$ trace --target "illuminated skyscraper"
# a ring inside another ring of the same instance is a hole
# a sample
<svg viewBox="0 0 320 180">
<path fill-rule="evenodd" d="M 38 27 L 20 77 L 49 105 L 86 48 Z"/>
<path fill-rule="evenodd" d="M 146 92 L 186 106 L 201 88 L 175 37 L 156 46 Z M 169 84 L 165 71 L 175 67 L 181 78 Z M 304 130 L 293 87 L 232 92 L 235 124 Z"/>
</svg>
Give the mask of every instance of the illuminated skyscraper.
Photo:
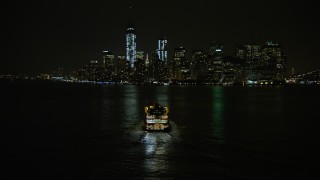
<svg viewBox="0 0 320 180">
<path fill-rule="evenodd" d="M 167 46 L 167 40 L 166 38 L 162 38 L 158 40 L 158 46 L 157 50 L 158 58 L 164 62 L 164 64 L 167 64 L 168 55 Z"/>
<path fill-rule="evenodd" d="M 184 47 L 178 47 L 174 49 L 174 55 L 169 64 L 169 79 L 172 80 L 186 80 L 190 78 L 190 64 L 187 58 L 186 57 L 186 51 Z"/>
<path fill-rule="evenodd" d="M 103 51 L 102 55 L 102 67 L 104 71 L 105 79 L 106 80 L 111 81 L 116 74 L 116 65 L 115 56 L 112 52 L 108 51 Z"/>
<path fill-rule="evenodd" d="M 278 81 L 284 81 L 286 74 L 286 58 L 285 54 L 284 54 L 281 46 L 272 42 L 266 42 L 265 46 L 262 47 L 262 63 L 264 63 L 267 68 L 266 67 L 265 77 Z"/>
<path fill-rule="evenodd" d="M 130 64 L 130 68 L 134 69 L 134 64 L 136 60 L 136 37 L 135 30 L 132 24 L 129 24 L 126 29 L 126 59 Z"/>
<path fill-rule="evenodd" d="M 139 59 L 144 60 L 144 51 L 136 51 L 136 59 L 138 60 Z"/>
<path fill-rule="evenodd" d="M 210 46 L 209 55 L 217 57 L 222 57 L 223 55 L 223 45 L 217 42 L 212 42 L 214 43 Z"/>
<path fill-rule="evenodd" d="M 247 45 L 243 45 L 236 48 L 236 55 L 238 58 L 245 59 L 250 62 L 251 61 L 257 61 L 261 59 L 261 48 L 263 48 L 259 45 L 249 44 L 245 44 Z"/>
<path fill-rule="evenodd" d="M 119 82 L 121 83 L 125 82 L 128 82 L 129 78 L 129 61 L 126 60 L 126 56 L 118 56 L 117 61 L 118 62 L 117 65 L 117 77 Z"/>
<path fill-rule="evenodd" d="M 210 47 L 210 54 L 209 58 L 210 60 L 208 65 L 209 67 L 209 74 L 210 78 L 213 83 L 218 83 L 218 84 L 222 83 L 224 75 L 223 74 L 224 69 L 223 58 L 223 46 L 222 44 L 217 42 L 213 42 L 213 43 Z"/>
<path fill-rule="evenodd" d="M 207 56 L 204 52 L 203 50 L 193 50 L 192 54 L 191 65 L 191 71 L 192 79 L 198 79 L 202 78 L 205 74 L 208 68 L 206 60 Z"/>
<path fill-rule="evenodd" d="M 102 66 L 103 68 L 108 70 L 109 71 L 113 71 L 113 69 L 115 65 L 115 56 L 112 52 L 108 51 L 103 51 L 102 56 L 103 54 L 102 59 Z"/>
</svg>

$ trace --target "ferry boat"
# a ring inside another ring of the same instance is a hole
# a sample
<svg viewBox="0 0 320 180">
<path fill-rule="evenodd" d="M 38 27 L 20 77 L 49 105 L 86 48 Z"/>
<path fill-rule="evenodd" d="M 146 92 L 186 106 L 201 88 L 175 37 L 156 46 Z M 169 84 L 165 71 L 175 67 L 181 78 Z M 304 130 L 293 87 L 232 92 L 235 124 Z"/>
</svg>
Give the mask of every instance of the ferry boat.
<svg viewBox="0 0 320 180">
<path fill-rule="evenodd" d="M 170 127 L 169 119 L 168 115 L 169 111 L 168 107 L 164 106 L 161 106 L 157 103 L 153 104 L 155 105 L 145 106 L 145 116 L 144 129 L 148 131 L 161 131 L 168 130 L 172 127 Z"/>
</svg>

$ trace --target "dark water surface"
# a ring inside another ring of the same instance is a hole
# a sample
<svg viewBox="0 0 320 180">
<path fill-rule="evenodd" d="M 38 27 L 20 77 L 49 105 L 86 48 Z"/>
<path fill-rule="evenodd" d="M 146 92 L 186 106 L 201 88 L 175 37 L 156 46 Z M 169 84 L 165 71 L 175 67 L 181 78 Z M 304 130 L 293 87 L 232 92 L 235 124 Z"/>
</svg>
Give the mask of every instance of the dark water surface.
<svg viewBox="0 0 320 180">
<path fill-rule="evenodd" d="M 213 179 L 268 179 L 289 178 L 311 179 L 319 176 L 319 144 L 320 96 L 320 87 L 305 86 L 245 87 L 216 87 L 142 86 L 102 86 L 67 84 L 47 82 L 1 82 L 1 150 L 3 157 L 2 179 L 44 179 L 67 180 L 134 179 L 203 179 L 206 175 Z M 172 128 L 171 132 L 146 132 L 141 129 L 144 116 L 144 105 L 154 101 L 169 106 Z"/>
</svg>

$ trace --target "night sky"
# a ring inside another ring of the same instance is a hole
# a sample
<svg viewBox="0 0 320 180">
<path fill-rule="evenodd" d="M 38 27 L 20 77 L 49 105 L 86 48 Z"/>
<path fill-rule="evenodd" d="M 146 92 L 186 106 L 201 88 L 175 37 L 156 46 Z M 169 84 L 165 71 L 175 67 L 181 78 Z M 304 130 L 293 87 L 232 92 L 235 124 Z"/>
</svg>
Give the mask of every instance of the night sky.
<svg viewBox="0 0 320 180">
<path fill-rule="evenodd" d="M 252 43 L 263 45 L 267 41 L 272 41 L 281 45 L 288 58 L 288 68 L 295 67 L 298 73 L 314 70 L 320 67 L 319 56 L 320 32 L 317 26 L 317 7 L 314 0 L 311 4 L 306 1 L 272 0 L 225 0 L 221 1 L 207 0 L 188 1 L 182 0 L 134 0 L 133 5 L 133 14 L 132 18 L 136 28 L 137 40 L 137 49 L 150 53 L 156 49 L 157 39 L 166 36 L 168 40 L 169 56 L 172 57 L 172 51 L 175 47 L 184 46 L 189 54 L 195 49 L 202 49 L 207 52 L 211 43 L 217 41 L 223 43 L 225 48 L 225 55 L 234 55 L 234 48 L 237 44 Z M 58 67 L 63 67 L 67 71 L 77 69 L 92 60 L 100 60 L 102 50 L 109 50 L 118 55 L 125 55 L 125 28 L 129 21 L 129 0 L 109 1 L 105 0 L 85 1 L 74 1 L 56 0 L 54 1 L 14 1 L 2 2 L 1 8 L 2 40 L 0 74 L 9 73 L 23 73 L 30 74 L 51 72 Z"/>
</svg>

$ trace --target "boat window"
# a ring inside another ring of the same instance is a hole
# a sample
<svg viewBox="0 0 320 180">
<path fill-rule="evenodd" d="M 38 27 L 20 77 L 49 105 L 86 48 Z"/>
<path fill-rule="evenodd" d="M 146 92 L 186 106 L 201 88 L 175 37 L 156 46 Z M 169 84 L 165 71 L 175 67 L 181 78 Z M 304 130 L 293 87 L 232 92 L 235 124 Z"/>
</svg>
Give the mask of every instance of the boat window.
<svg viewBox="0 0 320 180">
<path fill-rule="evenodd" d="M 162 115 L 166 112 L 164 108 L 162 106 L 161 108 L 155 109 L 149 109 L 148 112 L 150 115 Z"/>
</svg>

